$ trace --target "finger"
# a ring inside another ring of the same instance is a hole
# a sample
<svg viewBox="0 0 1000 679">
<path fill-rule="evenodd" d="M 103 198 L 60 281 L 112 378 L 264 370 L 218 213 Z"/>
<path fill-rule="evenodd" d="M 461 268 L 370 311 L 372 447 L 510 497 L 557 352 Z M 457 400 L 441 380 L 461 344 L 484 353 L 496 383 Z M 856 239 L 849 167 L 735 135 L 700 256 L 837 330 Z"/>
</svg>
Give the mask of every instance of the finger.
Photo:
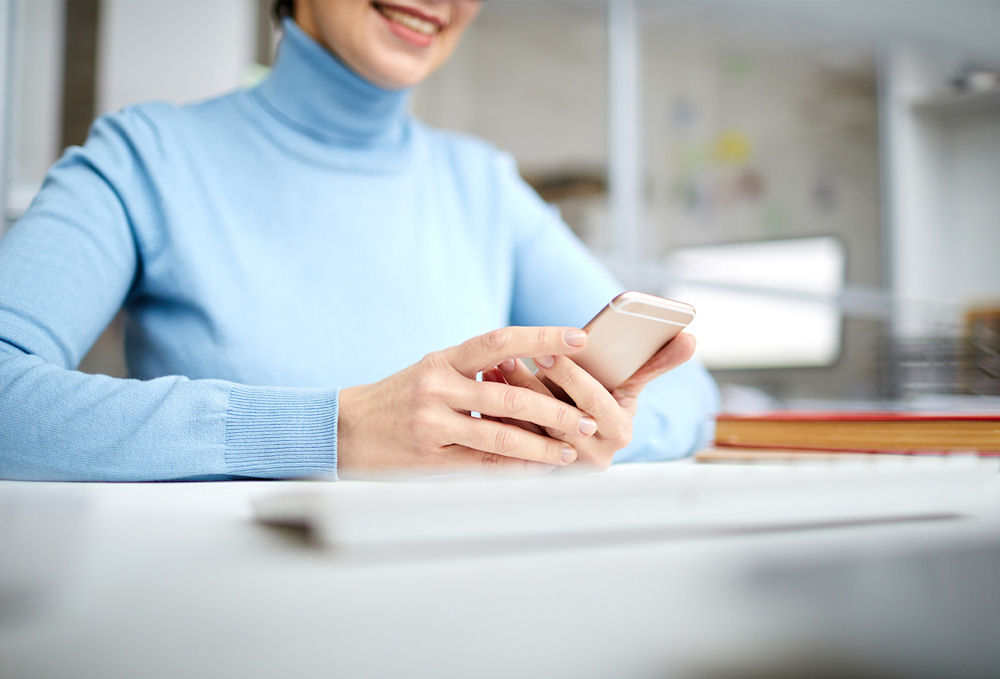
<svg viewBox="0 0 1000 679">
<path fill-rule="evenodd" d="M 506 384 L 506 382 L 503 378 L 499 369 L 497 368 L 493 368 L 495 369 L 482 371 L 482 381 L 495 383 Z M 489 415 L 484 415 L 483 413 L 479 413 L 480 418 L 496 421 L 503 421 L 509 423 L 514 423 L 514 421 L 509 421 L 505 418 L 500 418 Z M 468 411 L 461 410 L 462 414 L 469 414 Z M 535 430 L 541 431 L 539 428 L 535 427 Z"/>
<path fill-rule="evenodd" d="M 589 435 L 596 431 L 596 424 L 588 414 L 569 404 L 522 387 L 487 382 L 483 383 L 456 380 L 455 388 L 446 398 L 446 403 L 455 410 L 474 410 L 486 415 L 525 421 L 562 432 Z"/>
<path fill-rule="evenodd" d="M 508 383 L 513 385 L 525 387 L 544 395 L 550 395 L 563 402 L 575 405 L 572 400 L 563 389 L 544 377 L 540 378 L 527 367 L 525 363 L 519 359 L 502 362 L 498 367 Z"/>
<path fill-rule="evenodd" d="M 455 369 L 468 377 L 472 377 L 478 371 L 495 366 L 506 359 L 550 354 L 555 355 L 569 354 L 580 350 L 586 345 L 586 332 L 576 328 L 562 327 L 506 327 L 478 336 L 443 352 L 446 358 Z"/>
<path fill-rule="evenodd" d="M 529 432 L 516 426 L 490 421 L 457 416 L 449 420 L 443 432 L 449 442 L 484 452 L 493 453 L 506 457 L 553 465 L 566 465 L 576 460 L 577 452 L 572 446 L 564 442 Z"/>
<path fill-rule="evenodd" d="M 515 426 L 516 426 L 539 435 L 545 435 L 546 431 L 541 427 L 533 423 L 521 420 L 517 420 L 510 418 L 494 418 L 490 417 L 489 419 L 498 421 Z"/>
<path fill-rule="evenodd" d="M 452 444 L 442 448 L 440 458 L 441 466 L 452 471 L 479 471 L 509 473 L 544 474 L 554 469 L 556 465 L 551 465 L 514 458 L 483 451 L 456 444 Z"/>
<path fill-rule="evenodd" d="M 483 370 L 481 374 L 482 376 L 482 381 L 487 382 L 502 383 L 506 383 L 506 382 L 498 367 L 488 370 Z"/>
<path fill-rule="evenodd" d="M 507 384 L 527 388 L 540 394 L 547 396 L 552 396 L 551 392 L 531 371 L 523 361 L 519 359 L 509 359 L 501 363 L 498 367 L 499 374 L 503 377 Z"/>
<path fill-rule="evenodd" d="M 507 384 L 498 367 L 490 370 L 484 370 L 481 374 L 483 382 L 487 382 L 501 384 Z"/>
<path fill-rule="evenodd" d="M 504 378 L 507 384 L 529 389 L 544 396 L 555 396 L 552 392 L 536 377 L 521 359 L 509 359 L 498 365 L 498 371 Z M 564 433 L 551 428 L 546 430 L 534 424 L 514 421 L 505 418 L 503 421 L 517 424 L 539 434 L 559 435 Z M 589 432 L 584 436 L 593 434 L 590 424 L 584 424 L 582 429 L 578 429 L 578 433 Z M 596 432 L 596 422 L 592 428 Z"/>
<path fill-rule="evenodd" d="M 510 418 L 500 418 L 480 413 L 480 417 L 495 421 L 499 421 L 526 429 L 537 434 L 544 434 L 544 430 L 540 427 L 530 422 L 523 421 Z M 503 384 L 507 384 L 502 371 L 499 366 L 492 370 L 483 371 L 482 374 L 483 381 Z M 513 365 L 513 359 L 509 361 Z"/>
<path fill-rule="evenodd" d="M 622 384 L 614 392 L 620 398 L 637 398 L 642 389 L 652 380 L 686 362 L 693 356 L 696 345 L 695 337 L 687 333 L 681 333 L 661 349 Z"/>
<path fill-rule="evenodd" d="M 536 363 L 539 367 L 539 373 L 565 391 L 579 409 L 587 413 L 596 421 L 598 431 L 605 435 L 616 430 L 623 424 L 623 415 L 617 401 L 606 388 L 585 370 L 570 359 L 562 356 L 550 356 L 536 359 Z"/>
</svg>

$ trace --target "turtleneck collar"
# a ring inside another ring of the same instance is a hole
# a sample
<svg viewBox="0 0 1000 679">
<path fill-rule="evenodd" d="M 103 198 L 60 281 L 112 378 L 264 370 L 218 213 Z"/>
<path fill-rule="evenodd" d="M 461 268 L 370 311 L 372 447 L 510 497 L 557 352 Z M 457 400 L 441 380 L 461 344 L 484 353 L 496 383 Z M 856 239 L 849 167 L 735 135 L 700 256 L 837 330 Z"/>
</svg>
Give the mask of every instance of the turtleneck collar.
<svg viewBox="0 0 1000 679">
<path fill-rule="evenodd" d="M 362 78 L 309 36 L 292 19 L 284 19 L 283 35 L 273 70 L 259 87 L 259 93 L 274 111 L 294 126 L 323 141 L 343 146 L 384 148 L 399 146 L 405 139 L 409 90 L 392 91 L 381 88 Z"/>
</svg>

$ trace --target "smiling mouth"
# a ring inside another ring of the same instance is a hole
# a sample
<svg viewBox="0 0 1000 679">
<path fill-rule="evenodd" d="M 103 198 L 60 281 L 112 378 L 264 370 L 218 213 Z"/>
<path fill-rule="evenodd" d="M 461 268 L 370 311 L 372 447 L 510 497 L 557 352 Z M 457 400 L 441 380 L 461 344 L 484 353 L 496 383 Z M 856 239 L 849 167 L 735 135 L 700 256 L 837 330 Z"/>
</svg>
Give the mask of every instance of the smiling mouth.
<svg viewBox="0 0 1000 679">
<path fill-rule="evenodd" d="M 436 19 L 418 15 L 408 8 L 372 2 L 374 7 L 382 16 L 391 21 L 422 35 L 430 37 L 440 32 L 443 27 L 443 23 Z"/>
</svg>

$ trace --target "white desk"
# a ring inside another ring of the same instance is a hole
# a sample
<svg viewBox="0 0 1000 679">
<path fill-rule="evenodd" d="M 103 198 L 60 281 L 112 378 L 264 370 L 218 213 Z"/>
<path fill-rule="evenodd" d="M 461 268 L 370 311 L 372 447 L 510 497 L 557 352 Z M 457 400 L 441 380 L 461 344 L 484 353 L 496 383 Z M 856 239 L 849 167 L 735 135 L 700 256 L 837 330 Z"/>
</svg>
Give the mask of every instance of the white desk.
<svg viewBox="0 0 1000 679">
<path fill-rule="evenodd" d="M 998 676 L 1000 662 L 1000 511 L 963 519 L 771 534 L 723 536 L 417 560 L 358 561 L 315 547 L 299 534 L 254 524 L 248 499 L 297 487 L 293 481 L 185 484 L 23 484 L 0 482 L 0 677 L 449 677 L 619 677 L 807 675 L 821 668 L 834 676 L 891 670 L 898 676 Z M 696 473 L 713 475 L 719 467 L 703 466 Z"/>
</svg>

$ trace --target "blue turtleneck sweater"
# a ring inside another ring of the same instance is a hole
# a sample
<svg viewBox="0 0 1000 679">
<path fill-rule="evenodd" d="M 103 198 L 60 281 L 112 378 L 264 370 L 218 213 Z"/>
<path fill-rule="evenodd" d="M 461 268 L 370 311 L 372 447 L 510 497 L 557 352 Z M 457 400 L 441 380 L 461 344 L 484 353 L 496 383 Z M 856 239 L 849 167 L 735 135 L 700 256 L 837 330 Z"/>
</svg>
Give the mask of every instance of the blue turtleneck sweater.
<svg viewBox="0 0 1000 679">
<path fill-rule="evenodd" d="M 128 480 L 333 475 L 337 465 L 338 387 L 377 381 L 435 351 L 504 325 L 581 325 L 621 288 L 523 181 L 509 158 L 480 141 L 427 128 L 407 114 L 408 93 L 382 90 L 359 78 L 289 21 L 274 70 L 260 86 L 195 105 L 142 104 L 96 120 L 85 146 L 69 149 L 52 170 L 27 213 L 0 243 L 0 477 L 13 479 Z M 686 455 L 704 441 L 717 392 L 703 368 L 692 362 L 652 384 L 640 400 L 633 443 L 616 460 L 661 459 Z M 122 306 L 127 311 L 126 356 L 131 380 L 89 375 L 73 370 L 104 327 Z"/>
</svg>

